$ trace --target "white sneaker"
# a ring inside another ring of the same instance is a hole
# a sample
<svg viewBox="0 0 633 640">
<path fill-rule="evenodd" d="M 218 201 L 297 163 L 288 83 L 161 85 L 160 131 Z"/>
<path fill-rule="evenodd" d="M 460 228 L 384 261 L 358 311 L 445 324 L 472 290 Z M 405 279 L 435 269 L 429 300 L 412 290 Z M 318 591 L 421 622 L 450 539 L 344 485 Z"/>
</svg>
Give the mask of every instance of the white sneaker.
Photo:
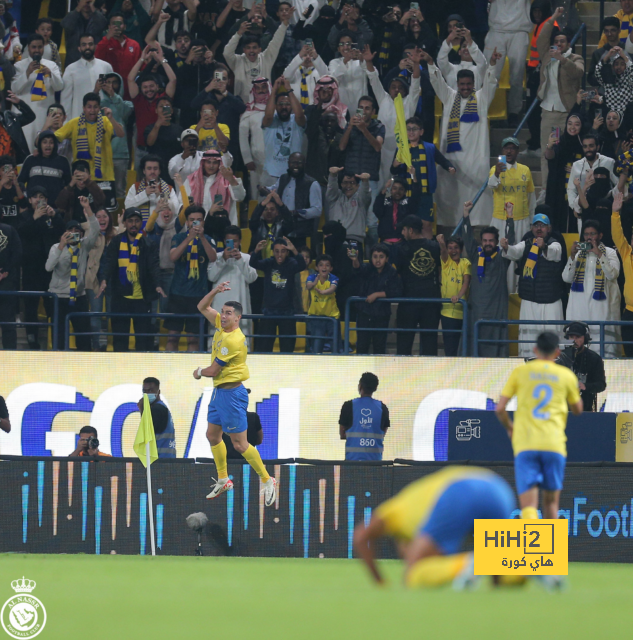
<svg viewBox="0 0 633 640">
<path fill-rule="evenodd" d="M 535 576 L 536 580 L 549 592 L 562 591 L 567 588 L 567 582 L 563 576 L 551 575 L 541 575 Z"/>
<path fill-rule="evenodd" d="M 276 488 L 277 482 L 275 478 L 271 476 L 267 482 L 263 484 L 263 488 L 261 492 L 265 493 L 264 494 L 265 500 L 265 506 L 270 506 L 275 503 L 276 497 Z"/>
<path fill-rule="evenodd" d="M 459 591 L 475 589 L 478 585 L 481 577 L 474 574 L 474 554 L 470 553 L 467 558 L 465 566 L 460 573 L 453 581 L 452 585 L 454 590 Z"/>
<path fill-rule="evenodd" d="M 210 493 L 206 497 L 206 499 L 213 499 L 220 495 L 220 494 L 233 489 L 233 482 L 228 478 L 223 478 L 218 480 L 212 479 L 216 483 L 213 485 L 211 485 L 212 489 Z"/>
</svg>

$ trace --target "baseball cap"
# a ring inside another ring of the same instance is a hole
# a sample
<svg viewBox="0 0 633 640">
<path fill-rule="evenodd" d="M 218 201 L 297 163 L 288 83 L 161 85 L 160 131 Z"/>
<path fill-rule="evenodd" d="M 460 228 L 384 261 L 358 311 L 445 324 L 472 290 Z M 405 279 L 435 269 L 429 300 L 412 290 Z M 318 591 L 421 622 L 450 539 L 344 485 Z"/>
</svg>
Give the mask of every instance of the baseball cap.
<svg viewBox="0 0 633 640">
<path fill-rule="evenodd" d="M 186 137 L 193 136 L 199 139 L 199 135 L 196 130 L 191 129 L 187 129 L 182 132 L 180 139 L 181 143 Z"/>
<path fill-rule="evenodd" d="M 566 333 L 570 336 L 585 336 L 587 328 L 583 323 L 577 322 L 573 322 L 569 325 L 568 325 Z"/>
<path fill-rule="evenodd" d="M 29 198 L 35 197 L 37 194 L 41 194 L 43 196 L 48 199 L 48 193 L 47 189 L 43 186 L 38 185 L 30 188 L 29 187 L 28 194 Z"/>
<path fill-rule="evenodd" d="M 123 216 L 123 220 L 127 220 L 132 217 L 139 217 L 142 221 L 142 214 L 140 210 L 139 209 L 135 207 L 131 207 L 126 209 Z"/>
<path fill-rule="evenodd" d="M 513 144 L 518 147 L 520 147 L 520 143 L 518 139 L 516 137 L 510 136 L 503 139 L 501 147 L 507 146 L 505 145 L 509 144 Z"/>
<path fill-rule="evenodd" d="M 67 223 L 66 227 L 67 231 L 72 229 L 77 228 L 81 229 L 81 224 L 79 221 L 75 220 L 71 220 Z"/>
<path fill-rule="evenodd" d="M 533 225 L 540 222 L 541 223 L 545 225 L 550 225 L 550 222 L 549 217 L 543 214 L 536 214 L 533 219 L 531 224 Z"/>
</svg>

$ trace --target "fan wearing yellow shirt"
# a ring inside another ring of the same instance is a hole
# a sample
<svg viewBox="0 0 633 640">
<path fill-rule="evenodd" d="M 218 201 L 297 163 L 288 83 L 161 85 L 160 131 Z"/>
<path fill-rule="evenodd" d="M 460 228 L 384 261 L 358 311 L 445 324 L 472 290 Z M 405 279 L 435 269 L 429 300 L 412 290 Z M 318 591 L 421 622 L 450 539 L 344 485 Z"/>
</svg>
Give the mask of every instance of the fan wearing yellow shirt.
<svg viewBox="0 0 633 640">
<path fill-rule="evenodd" d="M 193 374 L 195 379 L 200 380 L 203 376 L 213 378 L 214 390 L 208 409 L 208 423 L 207 438 L 210 443 L 218 474 L 211 491 L 206 497 L 212 499 L 225 492 L 233 489 L 233 482 L 228 478 L 227 457 L 227 449 L 222 437 L 223 432 L 229 436 L 236 451 L 242 455 L 256 472 L 262 481 L 266 506 L 271 506 L 276 500 L 276 480 L 269 475 L 256 448 L 247 442 L 247 422 L 248 392 L 242 383 L 250 377 L 246 363 L 247 355 L 246 339 L 240 328 L 240 320 L 242 316 L 242 306 L 239 302 L 227 301 L 223 306 L 221 312 L 216 311 L 211 305 L 217 293 L 231 290 L 227 281 L 218 285 L 198 303 L 198 309 L 214 326 L 216 330 L 213 337 L 212 364 L 207 368 L 199 367 Z"/>
<path fill-rule="evenodd" d="M 354 546 L 356 554 L 364 561 L 376 583 L 384 582 L 375 561 L 375 542 L 384 535 L 395 539 L 405 564 L 404 583 L 409 587 L 427 587 L 440 586 L 452 581 L 455 588 L 461 589 L 473 586 L 477 579 L 474 575 L 473 554 L 460 552 L 466 537 L 473 532 L 475 519 L 509 519 L 515 506 L 514 494 L 506 481 L 491 471 L 475 467 L 449 466 L 411 483 L 396 495 L 376 508 L 367 527 L 361 522 L 354 531 Z"/>
<path fill-rule="evenodd" d="M 222 153 L 226 152 L 229 144 L 230 130 L 227 125 L 218 123 L 218 103 L 212 98 L 208 98 L 202 106 L 200 120 L 197 125 L 192 125 L 190 128 L 196 131 L 199 137 L 198 150 L 201 151 L 217 150 Z"/>
<path fill-rule="evenodd" d="M 542 490 L 544 519 L 558 519 L 559 496 L 562 491 L 567 451 L 565 430 L 569 409 L 575 416 L 583 413 L 583 404 L 580 397 L 577 378 L 571 370 L 554 362 L 559 355 L 558 336 L 551 332 L 543 332 L 538 337 L 534 351 L 536 358 L 513 370 L 502 392 L 496 410 L 497 416 L 508 432 L 511 439 L 515 458 L 515 482 L 521 509 L 521 517 L 525 519 L 538 519 L 539 486 Z M 512 422 L 507 412 L 507 404 L 513 396 L 517 396 L 517 408 Z"/>
</svg>

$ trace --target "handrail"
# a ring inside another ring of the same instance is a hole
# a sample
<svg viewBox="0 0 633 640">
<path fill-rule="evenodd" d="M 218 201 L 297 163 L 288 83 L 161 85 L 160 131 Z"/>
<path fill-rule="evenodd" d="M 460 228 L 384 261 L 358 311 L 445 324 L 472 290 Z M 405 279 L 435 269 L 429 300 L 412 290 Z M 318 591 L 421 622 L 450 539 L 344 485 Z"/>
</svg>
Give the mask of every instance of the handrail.
<svg viewBox="0 0 633 640">
<path fill-rule="evenodd" d="M 41 326 L 52 327 L 52 346 L 53 350 L 57 350 L 58 325 L 58 315 L 59 299 L 57 294 L 49 292 L 15 291 L 0 291 L 0 296 L 31 297 L 44 297 L 53 299 L 53 316 L 50 322 L 3 322 L 2 325 L 15 325 L 15 327 Z"/>
<path fill-rule="evenodd" d="M 570 43 L 570 48 L 574 46 L 580 36 L 582 36 L 583 60 L 586 60 L 587 35 L 586 24 L 582 23 Z M 517 137 L 533 111 L 540 102 L 540 99 L 536 96 L 512 136 Z M 473 203 L 472 211 L 483 194 L 488 184 L 488 179 L 486 179 L 472 201 Z M 458 234 L 463 224 L 463 218 L 462 218 L 450 236 L 453 236 Z M 582 84 L 583 90 L 586 85 L 586 77 L 583 72 Z"/>
<path fill-rule="evenodd" d="M 434 333 L 439 331 L 439 327 L 434 329 L 412 328 L 382 328 L 366 327 L 350 329 L 350 314 L 352 302 L 365 302 L 367 297 L 357 296 L 352 296 L 347 299 L 345 307 L 345 317 L 344 350 L 346 354 L 349 354 L 349 334 L 351 330 L 357 332 L 362 331 L 403 333 L 408 332 Z M 468 353 L 467 345 L 468 333 L 468 302 L 460 298 L 459 302 L 463 308 L 463 320 L 462 329 L 442 329 L 442 333 L 461 333 L 462 337 L 462 355 L 465 357 Z M 445 298 L 381 298 L 379 303 L 432 303 L 436 304 L 445 303 L 452 303 L 451 299 Z"/>
<path fill-rule="evenodd" d="M 480 327 L 484 325 L 491 326 L 526 325 L 550 325 L 554 326 L 561 325 L 565 326 L 573 321 L 570 320 L 544 320 L 482 319 L 475 322 L 473 334 L 473 338 L 475 349 L 474 357 L 479 357 L 479 347 L 480 339 L 479 337 Z M 599 340 L 600 348 L 600 356 L 605 359 L 605 345 L 620 345 L 631 344 L 631 341 L 605 341 L 605 326 L 629 326 L 633 327 L 633 321 L 611 320 L 603 321 L 595 320 L 587 320 L 586 323 L 589 327 L 598 325 L 600 328 L 600 336 Z M 533 344 L 532 340 L 520 340 L 500 339 L 492 339 L 480 340 L 484 343 L 505 344 Z"/>
</svg>

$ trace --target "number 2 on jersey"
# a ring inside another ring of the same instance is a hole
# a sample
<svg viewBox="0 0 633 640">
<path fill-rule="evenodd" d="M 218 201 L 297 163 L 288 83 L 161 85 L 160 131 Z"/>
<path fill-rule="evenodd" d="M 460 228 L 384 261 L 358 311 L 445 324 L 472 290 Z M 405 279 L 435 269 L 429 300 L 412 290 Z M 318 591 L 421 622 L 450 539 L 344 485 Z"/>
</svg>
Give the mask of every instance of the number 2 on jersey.
<svg viewBox="0 0 633 640">
<path fill-rule="evenodd" d="M 544 410 L 552 398 L 553 394 L 553 391 L 550 385 L 544 384 L 540 384 L 535 387 L 533 391 L 533 398 L 540 400 L 532 412 L 533 417 L 540 420 L 546 420 L 550 418 L 550 413 Z"/>
</svg>

